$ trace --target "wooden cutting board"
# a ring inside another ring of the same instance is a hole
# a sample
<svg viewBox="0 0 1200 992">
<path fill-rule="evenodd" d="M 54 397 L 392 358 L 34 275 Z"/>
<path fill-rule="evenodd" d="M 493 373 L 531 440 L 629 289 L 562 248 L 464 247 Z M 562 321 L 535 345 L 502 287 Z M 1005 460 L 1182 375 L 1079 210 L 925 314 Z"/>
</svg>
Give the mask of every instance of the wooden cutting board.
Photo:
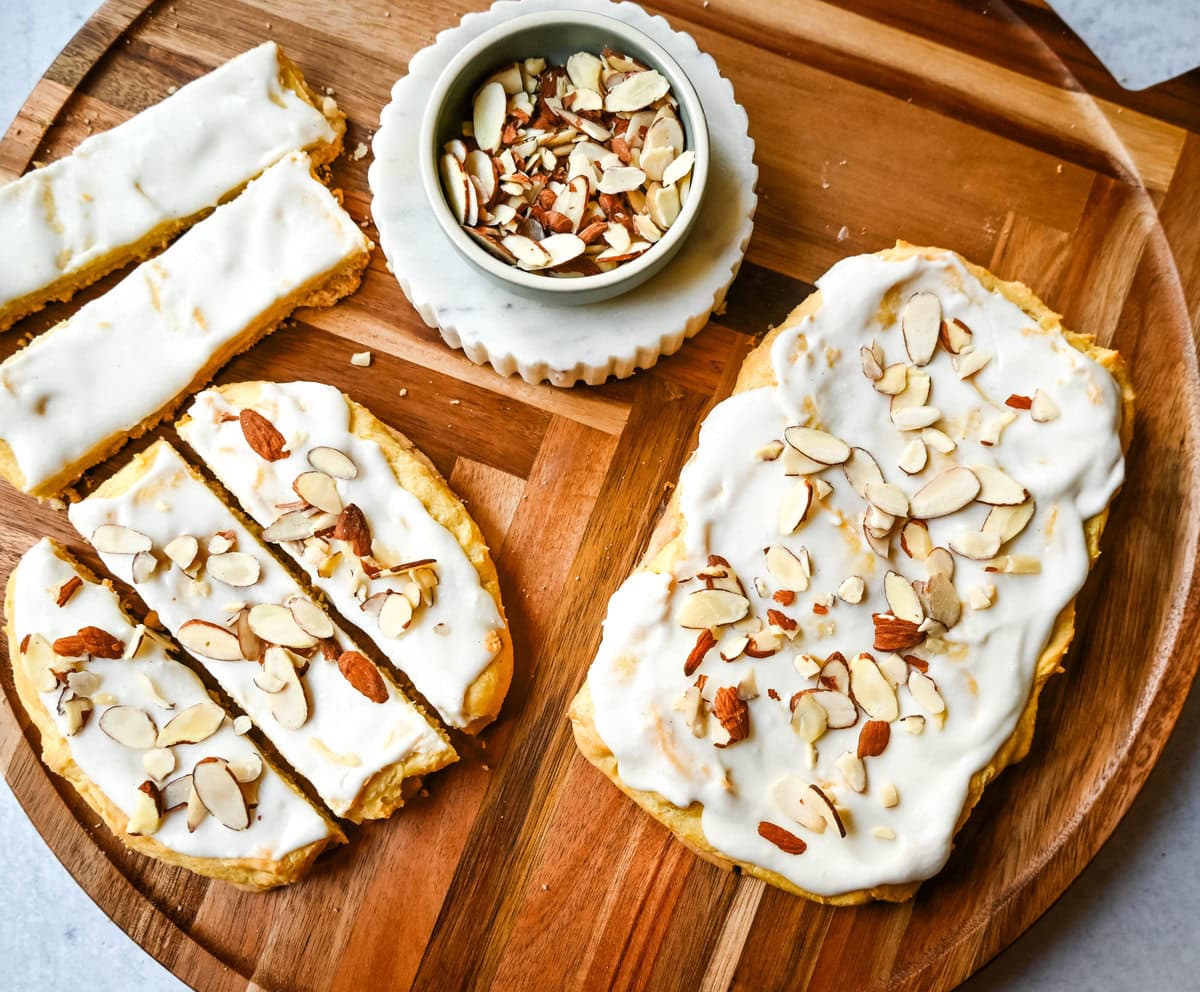
<svg viewBox="0 0 1200 992">
<path fill-rule="evenodd" d="M 40 760 L 4 664 L 0 756 L 7 780 L 46 841 L 96 903 L 184 982 L 206 989 L 569 989 L 944 989 L 964 979 L 1026 928 L 1080 872 L 1131 803 L 1169 733 L 1196 669 L 1199 397 L 1193 336 L 1200 307 L 1200 77 L 1194 74 L 1145 94 L 1123 93 L 1040 3 L 963 8 L 942 0 L 909 5 L 771 0 L 665 0 L 654 7 L 713 54 L 749 112 L 762 174 L 757 232 L 725 313 L 674 357 L 630 381 L 565 391 L 500 378 L 445 347 L 411 310 L 378 254 L 360 292 L 332 310 L 306 314 L 230 365 L 220 379 L 316 377 L 344 389 L 416 440 L 466 498 L 495 550 L 518 651 L 517 677 L 501 722 L 398 817 L 360 829 L 301 886 L 250 896 L 127 853 Z M 1086 588 L 1066 673 L 1046 691 L 1032 755 L 987 791 L 946 870 L 907 905 L 835 910 L 807 903 L 698 861 L 576 754 L 564 712 L 597 646 L 606 599 L 638 557 L 707 409 L 725 394 L 754 339 L 804 297 L 812 280 L 840 256 L 889 246 L 896 238 L 952 248 L 1008 277 L 1025 279 L 1073 325 L 1126 354 L 1140 396 L 1136 438 L 1099 567 Z M 267 37 L 278 39 L 315 85 L 330 88 L 351 119 L 348 150 L 368 141 L 391 86 L 412 53 L 458 19 L 464 4 L 347 0 L 110 0 L 83 28 L 39 83 L 0 146 L 0 179 L 12 178 L 163 97 L 170 90 Z M 0 490 L 0 581 L 36 537 L 48 532 L 81 549 L 63 513 Z M 343 158 L 334 173 L 355 218 L 369 218 L 368 158 Z M 59 306 L 0 338 L 0 358 L 71 309 Z M 371 368 L 351 367 L 351 352 L 372 349 Z"/>
</svg>

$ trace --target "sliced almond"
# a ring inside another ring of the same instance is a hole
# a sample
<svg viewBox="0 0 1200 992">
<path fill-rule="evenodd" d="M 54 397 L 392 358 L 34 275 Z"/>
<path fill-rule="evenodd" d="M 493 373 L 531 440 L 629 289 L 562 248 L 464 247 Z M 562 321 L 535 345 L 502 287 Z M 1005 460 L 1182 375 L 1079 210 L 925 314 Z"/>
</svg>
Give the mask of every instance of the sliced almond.
<svg viewBox="0 0 1200 992">
<path fill-rule="evenodd" d="M 791 727 L 801 738 L 809 743 L 814 743 L 825 734 L 828 724 L 828 712 L 814 697 L 815 693 L 805 691 L 798 699 L 791 715 Z"/>
<path fill-rule="evenodd" d="M 973 376 L 985 367 L 991 360 L 991 354 L 983 351 L 972 349 L 957 356 L 952 360 L 956 372 L 959 378 L 964 380 Z"/>
<path fill-rule="evenodd" d="M 168 782 L 160 791 L 161 802 L 164 814 L 185 807 L 192 791 L 191 775 L 187 774 Z"/>
<path fill-rule="evenodd" d="M 892 422 L 898 430 L 906 432 L 919 431 L 936 423 L 942 418 L 942 411 L 937 406 L 916 406 L 894 411 L 891 415 Z"/>
<path fill-rule="evenodd" d="M 993 584 L 972 586 L 969 590 L 967 600 L 972 609 L 978 611 L 989 609 L 993 604 L 996 590 Z"/>
<path fill-rule="evenodd" d="M 134 808 L 127 821 L 126 833 L 131 835 L 150 836 L 157 832 L 161 825 L 162 810 L 159 792 L 153 782 L 145 781 L 139 786 L 134 799 Z"/>
<path fill-rule="evenodd" d="M 944 471 L 936 476 L 913 496 L 910 502 L 910 513 L 918 519 L 929 519 L 944 516 L 957 511 L 975 499 L 980 489 L 980 481 L 969 468 L 955 467 Z"/>
<path fill-rule="evenodd" d="M 570 233 L 560 233 L 549 236 L 540 242 L 540 247 L 550 256 L 546 267 L 553 267 L 562 265 L 582 255 L 586 249 L 586 245 L 577 235 Z"/>
<path fill-rule="evenodd" d="M 195 789 L 192 774 L 186 777 L 188 791 L 186 811 L 186 825 L 189 833 L 194 833 L 208 816 L 208 811 Z"/>
<path fill-rule="evenodd" d="M 826 793 L 815 784 L 810 784 L 804 798 L 805 804 L 819 811 L 828 824 L 836 830 L 840 837 L 844 838 L 847 833 L 844 823 L 835 805 L 829 798 Z"/>
<path fill-rule="evenodd" d="M 234 546 L 235 540 L 235 534 L 231 531 L 215 533 L 208 541 L 207 550 L 210 555 L 219 555 L 231 550 Z"/>
<path fill-rule="evenodd" d="M 43 635 L 34 633 L 22 642 L 21 653 L 25 666 L 40 693 L 59 690 L 60 684 L 56 671 L 62 667 L 61 657 L 54 651 L 52 644 Z"/>
<path fill-rule="evenodd" d="M 380 610 L 378 620 L 381 632 L 386 638 L 399 638 L 412 622 L 414 612 L 412 604 L 403 594 L 393 593 L 385 598 Z"/>
<path fill-rule="evenodd" d="M 940 301 L 933 293 L 919 292 L 912 295 L 907 301 L 902 316 L 902 331 L 907 353 L 915 365 L 924 366 L 930 361 L 937 346 L 942 324 L 942 311 Z"/>
<path fill-rule="evenodd" d="M 646 197 L 646 205 L 649 217 L 660 230 L 667 230 L 675 223 L 682 209 L 682 204 L 680 187 L 676 185 L 667 186 L 651 183 L 647 190 Z"/>
<path fill-rule="evenodd" d="M 237 636 L 226 628 L 207 621 L 197 619 L 185 622 L 179 629 L 177 633 L 179 641 L 186 649 L 194 654 L 215 660 L 234 661 L 242 660 L 244 656 Z"/>
<path fill-rule="evenodd" d="M 67 684 L 71 691 L 80 696 L 91 696 L 99 690 L 101 683 L 100 677 L 93 672 L 85 670 L 74 672 L 69 672 L 66 677 Z"/>
<path fill-rule="evenodd" d="M 494 152 L 499 149 L 502 133 L 507 112 L 507 96 L 503 85 L 496 80 L 484 85 L 476 94 L 473 105 L 473 135 L 479 147 L 485 151 Z"/>
<path fill-rule="evenodd" d="M 232 760 L 227 763 L 230 771 L 239 784 L 248 784 L 255 781 L 262 775 L 264 768 L 263 760 L 257 752 L 252 751 L 240 759 Z"/>
<path fill-rule="evenodd" d="M 921 439 L 928 447 L 941 454 L 950 454 L 956 449 L 956 442 L 948 435 L 939 429 L 933 427 L 929 427 L 922 430 Z"/>
<path fill-rule="evenodd" d="M 909 501 L 903 490 L 893 484 L 872 482 L 866 485 L 866 498 L 877 508 L 885 513 L 897 517 L 901 517 L 907 515 L 909 508 Z"/>
<path fill-rule="evenodd" d="M 292 654 L 284 648 L 272 645 L 264 652 L 261 676 L 265 679 L 277 680 L 282 683 L 282 688 L 269 694 L 269 704 L 272 714 L 281 725 L 288 729 L 297 730 L 308 721 L 309 708 L 303 685 L 297 673 Z"/>
<path fill-rule="evenodd" d="M 166 748 L 158 747 L 143 752 L 143 767 L 146 773 L 153 779 L 157 781 L 162 781 L 173 772 L 176 766 L 176 760 L 173 752 Z"/>
<path fill-rule="evenodd" d="M 655 70 L 645 70 L 630 75 L 607 93 L 604 100 L 604 109 L 610 113 L 639 111 L 665 96 L 669 89 L 669 81 Z"/>
<path fill-rule="evenodd" d="M 465 224 L 467 220 L 472 190 L 472 184 L 461 163 L 453 154 L 443 154 L 439 160 L 439 172 L 447 203 L 459 224 Z"/>
<path fill-rule="evenodd" d="M 882 351 L 876 342 L 872 342 L 872 346 L 861 346 L 860 351 L 861 367 L 864 375 L 874 383 L 883 377 L 883 366 Z"/>
<path fill-rule="evenodd" d="M 153 545 L 150 537 L 125 526 L 113 524 L 103 524 L 94 530 L 90 540 L 95 549 L 101 554 L 130 555 L 151 551 Z"/>
<path fill-rule="evenodd" d="M 695 153 L 691 150 L 686 150 L 678 155 L 663 172 L 661 179 L 664 186 L 673 186 L 680 180 L 691 172 L 695 161 Z"/>
<path fill-rule="evenodd" d="M 908 367 L 901 362 L 885 367 L 882 374 L 874 383 L 874 388 L 880 393 L 891 396 L 897 395 L 904 391 L 907 385 Z"/>
<path fill-rule="evenodd" d="M 502 239 L 501 243 L 518 261 L 522 267 L 533 269 L 543 268 L 550 264 L 551 259 L 549 253 L 537 242 L 523 235 L 511 234 Z"/>
<path fill-rule="evenodd" d="M 928 461 L 928 453 L 924 440 L 917 438 L 913 438 L 907 442 L 898 461 L 899 466 L 906 474 L 913 475 L 917 474 L 924 470 Z"/>
<path fill-rule="evenodd" d="M 309 464 L 316 470 L 336 479 L 349 480 L 356 478 L 358 474 L 358 468 L 354 461 L 344 452 L 339 449 L 328 446 L 317 446 L 310 450 L 307 457 Z"/>
<path fill-rule="evenodd" d="M 125 705 L 118 705 L 107 708 L 100 716 L 99 725 L 106 735 L 124 746 L 138 750 L 147 750 L 154 747 L 158 731 L 152 718 L 147 712 L 137 707 Z"/>
<path fill-rule="evenodd" d="M 1025 502 L 1029 497 L 1028 491 L 999 467 L 984 465 L 975 465 L 971 467 L 980 484 L 980 489 L 975 498 L 980 502 L 991 505 L 1016 505 Z"/>
<path fill-rule="evenodd" d="M 768 570 L 779 583 L 781 588 L 799 592 L 806 591 L 811 577 L 811 561 L 805 551 L 802 556 L 798 556 L 789 549 L 780 545 L 772 545 L 766 551 L 766 562 Z"/>
<path fill-rule="evenodd" d="M 853 726 L 858 720 L 858 710 L 850 696 L 842 692 L 835 690 L 819 689 L 808 695 L 826 711 L 827 725 L 829 729 L 843 729 Z"/>
<path fill-rule="evenodd" d="M 807 457 L 791 446 L 786 446 L 781 461 L 785 475 L 791 477 L 810 475 L 825 471 L 828 466 Z"/>
<path fill-rule="evenodd" d="M 212 816 L 228 829 L 241 831 L 250 825 L 249 811 L 237 780 L 226 762 L 216 758 L 206 758 L 198 762 L 192 772 L 192 785 L 200 801 Z"/>
<path fill-rule="evenodd" d="M 896 617 L 919 625 L 925 617 L 919 598 L 908 579 L 896 572 L 890 570 L 885 577 L 884 587 L 885 595 L 892 612 Z"/>
<path fill-rule="evenodd" d="M 847 785 L 856 792 L 861 793 L 865 792 L 866 786 L 866 770 L 864 762 L 854 752 L 846 751 L 836 759 L 835 765 Z"/>
<path fill-rule="evenodd" d="M 867 490 L 868 485 L 882 485 L 886 483 L 878 464 L 870 453 L 861 447 L 853 447 L 849 457 L 843 464 L 843 471 L 847 480 L 858 495 L 864 499 L 868 499 Z"/>
<path fill-rule="evenodd" d="M 177 714 L 157 734 L 156 747 L 165 748 L 180 744 L 194 744 L 203 742 L 216 733 L 224 721 L 225 713 L 221 707 L 210 701 L 203 701 L 188 707 Z"/>
<path fill-rule="evenodd" d="M 867 532 L 879 538 L 886 538 L 891 531 L 896 521 L 895 516 L 880 509 L 872 504 L 868 509 L 864 518 L 864 526 Z"/>
<path fill-rule="evenodd" d="M 928 403 L 931 391 L 931 378 L 923 369 L 909 368 L 907 372 L 905 389 L 890 398 L 889 411 L 893 416 L 901 410 L 924 406 Z"/>
<path fill-rule="evenodd" d="M 889 652 L 881 655 L 876 661 L 879 671 L 893 688 L 906 683 L 908 674 L 908 665 L 899 655 Z"/>
<path fill-rule="evenodd" d="M 781 500 L 778 512 L 778 525 L 780 533 L 785 536 L 792 534 L 805 522 L 813 503 L 814 495 L 814 487 L 809 479 L 804 478 L 789 488 Z"/>
<path fill-rule="evenodd" d="M 685 598 L 675 618 L 681 626 L 690 629 L 707 629 L 736 622 L 746 616 L 749 610 L 749 601 L 745 596 L 726 590 L 713 588 L 693 591 Z"/>
<path fill-rule="evenodd" d="M 297 595 L 290 598 L 287 602 L 287 607 L 297 625 L 305 634 L 318 639 L 325 639 L 333 637 L 335 632 L 334 626 L 328 615 L 318 606 L 310 600 L 302 596 Z"/>
<path fill-rule="evenodd" d="M 262 640 L 270 644 L 303 650 L 316 646 L 318 639 L 305 631 L 298 623 L 290 610 L 283 606 L 272 604 L 257 604 L 250 609 L 248 619 L 250 629 Z"/>
<path fill-rule="evenodd" d="M 868 545 L 876 555 L 885 560 L 890 557 L 890 537 L 886 534 L 881 534 L 875 529 L 867 524 L 867 515 L 864 515 L 862 521 L 863 535 Z"/>
<path fill-rule="evenodd" d="M 952 536 L 949 542 L 950 549 L 959 555 L 976 560 L 985 560 L 993 558 L 998 553 L 1001 542 L 999 534 L 980 531 L 963 530 Z"/>
<path fill-rule="evenodd" d="M 926 718 L 921 715 L 911 715 L 901 719 L 900 724 L 907 733 L 916 736 L 922 734 L 925 728 Z"/>
<path fill-rule="evenodd" d="M 823 465 L 837 465 L 845 462 L 851 457 L 851 447 L 839 438 L 825 431 L 799 426 L 790 426 L 784 432 L 784 440 L 803 455 Z"/>
<path fill-rule="evenodd" d="M 136 584 L 140 584 L 149 580 L 157 570 L 158 562 L 152 551 L 140 551 L 133 556 L 131 567 L 131 579 Z"/>
<path fill-rule="evenodd" d="M 208 557 L 205 567 L 208 575 L 227 585 L 240 588 L 254 585 L 259 579 L 261 571 L 260 563 L 254 556 L 244 552 L 229 551 Z"/>
<path fill-rule="evenodd" d="M 73 736 L 80 732 L 86 724 L 93 710 L 92 700 L 86 697 L 76 696 L 64 700 L 61 706 L 62 711 L 67 723 L 67 736 Z"/>
<path fill-rule="evenodd" d="M 300 474 L 293 482 L 293 489 L 299 497 L 311 505 L 327 513 L 340 514 L 344 505 L 337 488 L 336 479 L 322 471 L 309 471 Z"/>
<path fill-rule="evenodd" d="M 182 571 L 188 572 L 196 561 L 199 551 L 199 543 L 195 537 L 190 535 L 181 535 L 168 542 L 163 549 L 165 555 Z"/>
<path fill-rule="evenodd" d="M 958 318 L 948 321 L 944 321 L 941 330 L 941 340 L 946 349 L 954 355 L 958 355 L 973 344 L 973 334 L 969 327 Z"/>
<path fill-rule="evenodd" d="M 903 526 L 900 533 L 900 542 L 902 550 L 911 558 L 924 561 L 932 550 L 932 542 L 929 535 L 927 525 L 921 520 L 909 520 Z"/>
<path fill-rule="evenodd" d="M 164 697 L 151 677 L 144 671 L 140 671 L 136 673 L 139 681 L 154 704 L 168 710 L 174 709 L 175 705 L 174 701 Z"/>
<path fill-rule="evenodd" d="M 1015 505 L 994 505 L 981 527 L 984 532 L 999 535 L 1001 545 L 1011 540 L 1021 533 L 1031 520 L 1035 510 L 1035 501 L 1031 498 Z"/>
<path fill-rule="evenodd" d="M 285 543 L 291 541 L 302 541 L 312 537 L 317 531 L 319 524 L 318 519 L 301 510 L 294 510 L 285 513 L 264 529 L 262 535 L 263 539 L 271 543 Z"/>
<path fill-rule="evenodd" d="M 1012 574 L 1038 574 L 1041 570 L 1041 563 L 1039 557 L 1028 555 L 1005 555 L 996 557 L 985 564 L 985 571 Z"/>
<path fill-rule="evenodd" d="M 955 573 L 955 562 L 953 556 L 944 547 L 934 547 L 926 558 L 926 568 L 929 575 L 942 574 L 952 581 Z"/>
<path fill-rule="evenodd" d="M 898 718 L 899 710 L 895 691 L 870 655 L 860 653 L 850 661 L 850 674 L 851 686 L 855 699 L 872 719 L 890 722 Z"/>
<path fill-rule="evenodd" d="M 849 604 L 860 604 L 865 594 L 865 582 L 861 575 L 853 575 L 845 578 L 839 586 L 837 592 L 838 597 Z"/>
<path fill-rule="evenodd" d="M 1033 395 L 1030 410 L 1030 415 L 1035 422 L 1044 423 L 1057 419 L 1060 415 L 1059 408 L 1052 398 L 1040 389 L 1036 389 Z"/>
<path fill-rule="evenodd" d="M 844 694 L 850 694 L 850 679 L 849 668 L 841 652 L 834 652 L 822 662 L 820 673 L 820 681 L 823 687 L 836 690 Z"/>
<path fill-rule="evenodd" d="M 955 626 L 961 618 L 961 605 L 956 588 L 950 578 L 939 572 L 934 572 L 925 584 L 922 602 L 928 616 L 949 629 Z"/>
<path fill-rule="evenodd" d="M 826 827 L 826 821 L 819 810 L 804 802 L 805 797 L 808 792 L 808 783 L 796 775 L 788 775 L 776 782 L 771 788 L 771 798 L 782 812 L 788 817 L 815 832 L 822 833 Z"/>
<path fill-rule="evenodd" d="M 915 702 L 930 715 L 937 715 L 945 712 L 945 704 L 933 679 L 923 673 L 913 669 L 910 673 L 908 681 L 908 688 Z"/>
</svg>

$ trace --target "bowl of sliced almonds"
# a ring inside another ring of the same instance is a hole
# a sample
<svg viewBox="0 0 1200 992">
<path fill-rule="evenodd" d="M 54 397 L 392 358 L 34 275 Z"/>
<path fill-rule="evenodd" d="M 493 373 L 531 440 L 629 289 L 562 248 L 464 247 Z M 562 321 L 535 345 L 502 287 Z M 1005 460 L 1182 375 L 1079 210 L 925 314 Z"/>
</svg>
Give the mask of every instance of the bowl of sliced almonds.
<svg viewBox="0 0 1200 992">
<path fill-rule="evenodd" d="M 563 10 L 520 16 L 480 35 L 447 64 L 431 93 L 419 135 L 422 180 L 432 209 L 447 236 L 470 264 L 517 293 L 557 303 L 588 303 L 612 297 L 638 286 L 666 265 L 682 244 L 700 209 L 709 165 L 709 138 L 699 97 L 675 61 L 653 39 L 615 18 L 582 11 Z"/>
</svg>

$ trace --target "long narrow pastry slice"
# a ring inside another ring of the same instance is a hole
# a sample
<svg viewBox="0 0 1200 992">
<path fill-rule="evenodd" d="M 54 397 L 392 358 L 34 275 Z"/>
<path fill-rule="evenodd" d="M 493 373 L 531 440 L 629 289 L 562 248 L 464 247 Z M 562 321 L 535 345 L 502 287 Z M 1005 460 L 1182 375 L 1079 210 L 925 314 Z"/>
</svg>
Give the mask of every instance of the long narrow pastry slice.
<svg viewBox="0 0 1200 992">
<path fill-rule="evenodd" d="M 178 641 L 248 715 L 291 767 L 306 778 L 333 812 L 355 822 L 386 817 L 402 804 L 416 777 L 444 768 L 458 757 L 447 739 L 298 585 L 288 572 L 167 442 L 160 440 L 103 483 L 93 495 L 69 508 L 71 523 L 96 549 L 113 574 L 130 583 Z"/>
<path fill-rule="evenodd" d="M 171 413 L 184 395 L 204 384 L 221 365 L 256 342 L 299 306 L 329 305 L 357 288 L 372 245 L 330 192 L 312 175 L 308 156 L 294 152 L 253 181 L 237 199 L 222 206 L 157 257 L 141 265 L 111 290 L 0 364 L 0 473 L 17 487 L 38 497 L 56 494 L 87 469 Z"/>
<path fill-rule="evenodd" d="M 907 898 L 946 862 L 956 833 L 994 776 L 1029 750 L 1040 688 L 1059 667 L 1074 632 L 1074 601 L 1096 557 L 1110 502 L 1121 484 L 1132 421 L 1132 395 L 1118 355 L 1069 330 L 1023 284 L 1004 282 L 948 251 L 903 246 L 841 261 L 819 280 L 817 291 L 746 359 L 734 394 L 709 412 L 671 504 L 642 564 L 611 599 L 600 648 L 572 710 L 576 739 L 587 758 L 702 856 L 815 900 L 842 904 Z"/>
<path fill-rule="evenodd" d="M 0 187 L 0 319 L 0 331 L 53 300 L 64 300 L 116 268 L 147 256 L 291 151 L 308 150 L 317 165 L 333 160 L 340 151 L 346 121 L 332 99 L 312 92 L 298 69 L 273 42 L 266 42 L 185 86 L 166 99 L 112 129 L 87 138 L 70 155 Z"/>
<path fill-rule="evenodd" d="M 52 770 L 67 779 L 125 845 L 146 855 L 243 888 L 259 890 L 298 881 L 324 848 L 346 841 L 338 827 L 303 796 L 244 735 L 250 721 L 231 715 L 212 699 L 195 673 L 171 657 L 160 638 L 127 618 L 111 585 L 99 582 L 54 542 L 44 538 L 24 555 L 9 578 L 5 604 L 10 660 L 18 696 L 41 736 L 43 759 Z"/>
<path fill-rule="evenodd" d="M 311 582 L 341 614 L 366 632 L 448 724 L 474 734 L 496 717 L 512 676 L 512 648 L 503 613 L 497 576 L 481 532 L 436 469 L 409 441 L 332 386 L 311 382 L 244 382 L 205 390 L 178 424 L 178 430 L 244 508 L 306 572 Z M 322 529 L 326 513 L 338 517 L 332 532 Z"/>
</svg>

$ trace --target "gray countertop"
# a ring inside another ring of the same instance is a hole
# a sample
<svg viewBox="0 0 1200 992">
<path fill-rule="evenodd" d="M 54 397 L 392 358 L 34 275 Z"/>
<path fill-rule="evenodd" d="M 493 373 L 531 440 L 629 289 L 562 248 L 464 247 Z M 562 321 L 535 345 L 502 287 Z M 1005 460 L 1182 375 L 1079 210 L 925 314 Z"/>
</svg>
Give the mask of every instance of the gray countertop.
<svg viewBox="0 0 1200 992">
<path fill-rule="evenodd" d="M 1200 983 L 1200 947 L 1194 938 L 1195 920 L 1200 917 L 1200 829 L 1200 750 L 1194 733 L 1200 721 L 1200 695 L 1192 695 L 1159 765 L 1132 810 L 1096 859 L 1063 897 L 1032 929 L 964 987 L 972 992 L 1019 988 L 1025 992 L 1196 988 Z M 126 937 L 82 892 L 40 839 L 6 785 L 0 788 L 0 837 L 3 841 L 6 902 L 0 913 L 0 957 L 5 973 L 0 986 L 17 990 L 64 988 L 85 978 L 90 992 L 162 992 L 184 987 Z M 1137 4 L 1091 0 L 1059 0 L 1062 11 L 1125 84 L 1143 87 L 1200 64 L 1200 22 L 1193 0 L 1142 0 Z M 6 126 L 51 60 L 96 6 L 95 0 L 0 0 L 0 36 L 10 39 L 0 66 L 0 126 Z M 1148 11 L 1154 15 L 1135 25 L 1129 15 Z"/>
</svg>

